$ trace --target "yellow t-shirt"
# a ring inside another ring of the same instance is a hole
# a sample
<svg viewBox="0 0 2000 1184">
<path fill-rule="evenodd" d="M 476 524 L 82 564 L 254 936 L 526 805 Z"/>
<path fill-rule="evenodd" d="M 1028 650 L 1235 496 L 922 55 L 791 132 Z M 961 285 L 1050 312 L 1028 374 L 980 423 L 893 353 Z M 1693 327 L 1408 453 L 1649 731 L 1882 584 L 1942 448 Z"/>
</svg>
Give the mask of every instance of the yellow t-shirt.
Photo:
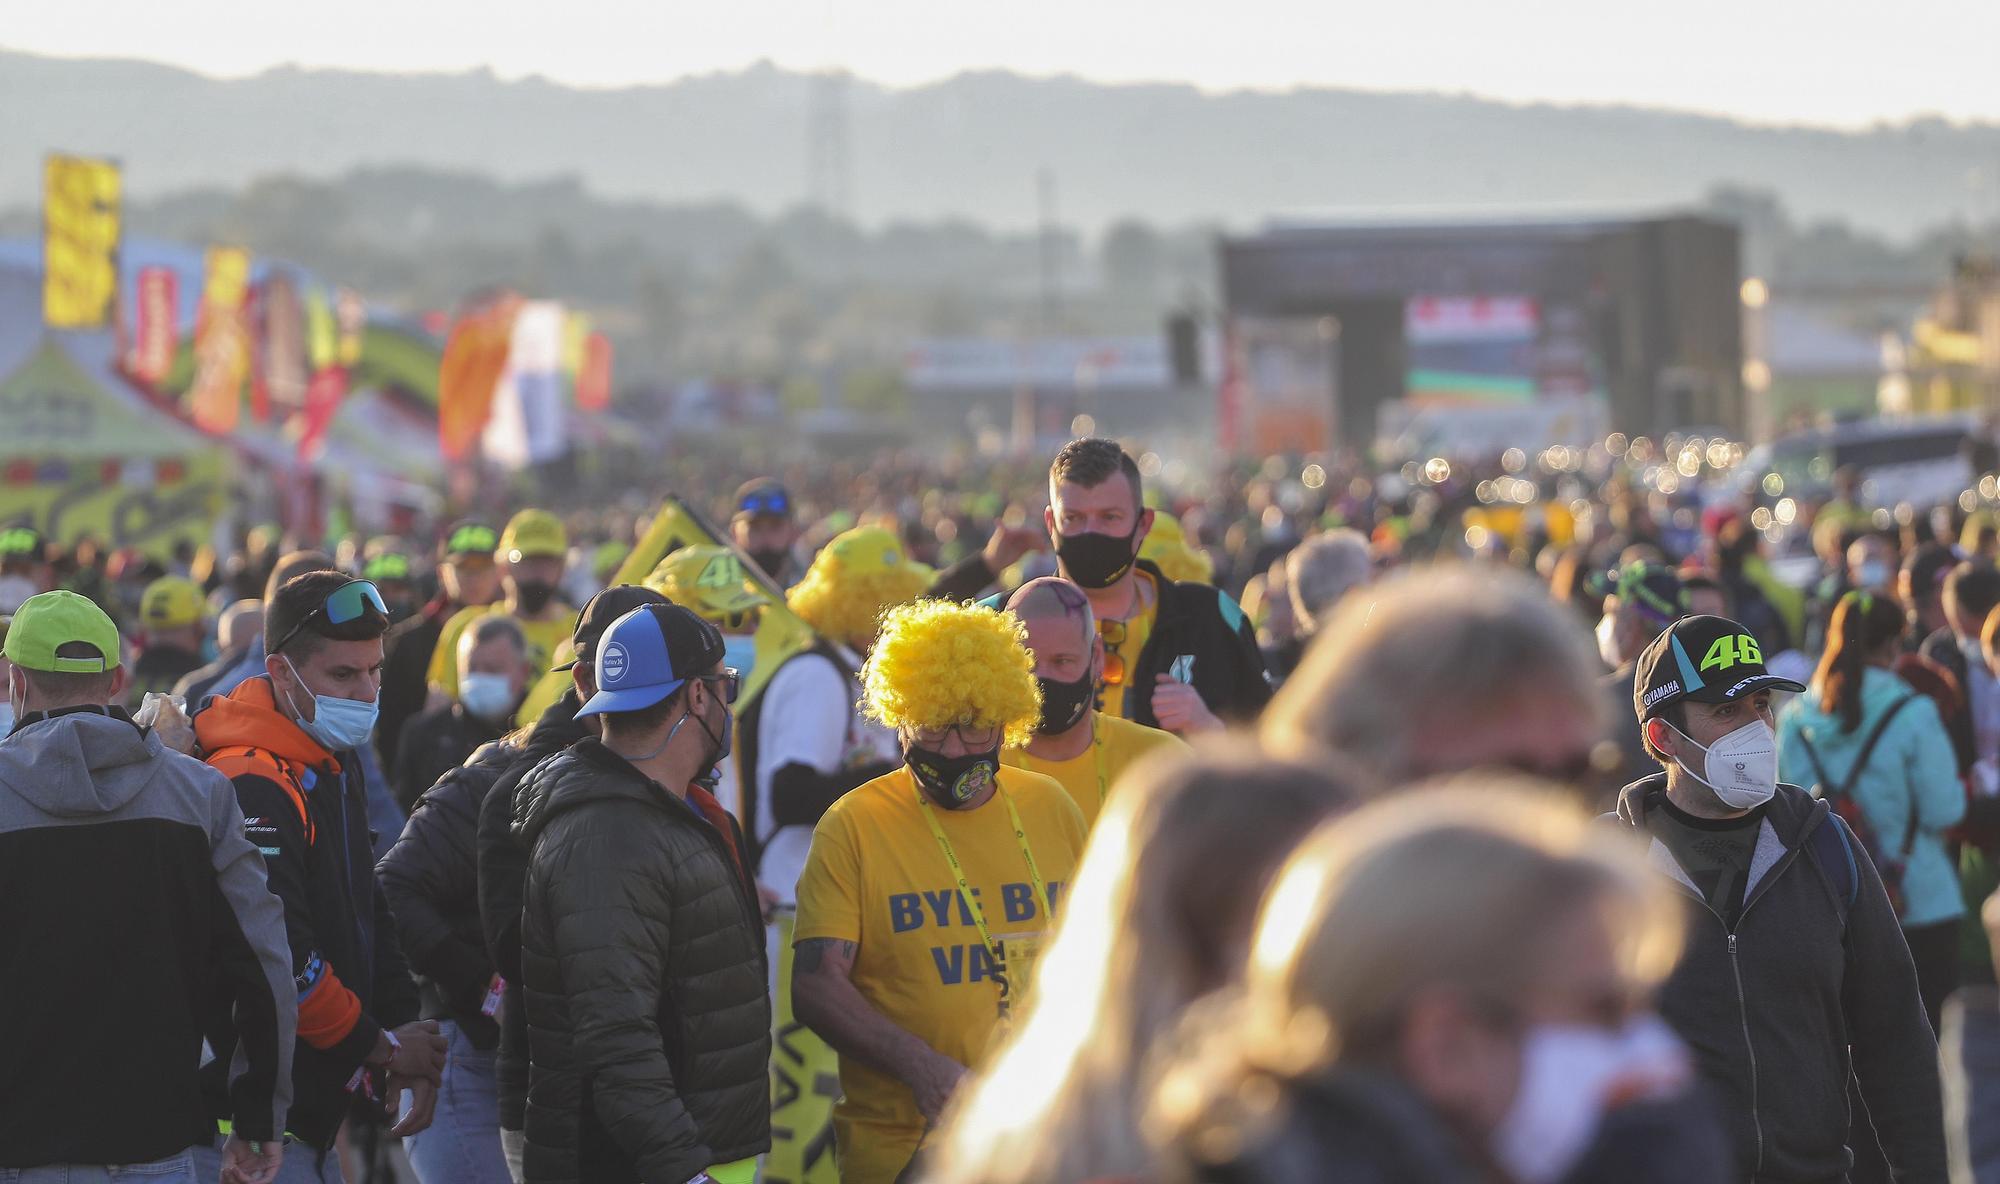
<svg viewBox="0 0 2000 1184">
<path fill-rule="evenodd" d="M 832 806 L 817 825 L 797 892 L 798 908 L 794 942 L 827 938 L 857 943 L 852 983 L 887 1019 L 968 1068 L 978 1068 L 999 1025 L 1002 990 L 999 967 L 982 940 L 940 845 L 926 822 L 914 778 L 904 767 L 853 789 Z M 1084 844 L 1083 818 L 1058 783 L 1026 771 L 1004 768 L 998 778 L 999 794 L 972 812 L 931 809 L 962 867 L 994 942 L 1049 936 L 1051 927 L 1035 891 L 1002 794 L 1011 795 L 1053 907 L 1060 911 Z M 842 1184 L 893 1184 L 927 1132 L 911 1093 L 900 1081 L 843 1057 L 839 1068 L 843 1095 L 834 1112 Z"/>
<path fill-rule="evenodd" d="M 474 621 L 484 616 L 505 613 L 504 604 L 466 607 L 445 622 L 432 656 L 427 675 L 428 683 L 442 687 L 453 700 L 458 696 L 457 648 L 461 635 Z M 564 605 L 558 605 L 558 617 L 548 620 L 529 621 L 517 619 L 526 638 L 531 672 L 546 671 L 551 666 L 556 648 L 574 633 L 577 611 Z"/>
<path fill-rule="evenodd" d="M 1185 750 L 1186 743 L 1171 733 L 1100 712 L 1095 717 L 1094 743 L 1077 756 L 1065 761 L 1044 760 L 1023 749 L 1003 749 L 1002 764 L 1042 774 L 1063 785 L 1083 815 L 1087 832 L 1095 826 L 1109 792 L 1127 768 L 1146 754 L 1161 748 Z"/>
<path fill-rule="evenodd" d="M 1136 675 L 1138 661 L 1149 637 L 1156 615 L 1158 599 L 1156 586 L 1152 596 L 1144 601 L 1146 607 L 1124 621 L 1125 635 L 1121 645 L 1112 648 L 1107 642 L 1107 651 L 1114 650 L 1123 660 L 1126 674 L 1123 682 L 1117 685 L 1105 684 L 1101 689 L 1101 710 L 1106 714 L 1123 718 L 1127 714 L 1124 709 L 1125 692 Z M 1151 577 L 1142 572 L 1135 578 L 1153 584 Z"/>
</svg>

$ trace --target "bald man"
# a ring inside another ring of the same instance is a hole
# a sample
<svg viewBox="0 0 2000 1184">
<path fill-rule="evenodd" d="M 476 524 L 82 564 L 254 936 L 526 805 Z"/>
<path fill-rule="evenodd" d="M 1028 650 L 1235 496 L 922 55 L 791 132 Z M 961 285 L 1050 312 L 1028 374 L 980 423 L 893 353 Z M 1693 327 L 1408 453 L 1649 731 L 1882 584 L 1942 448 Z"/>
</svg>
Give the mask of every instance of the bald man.
<svg viewBox="0 0 2000 1184">
<path fill-rule="evenodd" d="M 1090 603 L 1079 586 L 1054 576 L 1028 581 L 1011 596 L 1005 607 L 1023 622 L 1043 701 L 1043 712 L 1034 737 L 1025 748 L 1003 750 L 1003 764 L 1047 775 L 1065 786 L 1091 827 L 1123 770 L 1155 750 L 1186 751 L 1186 744 L 1173 734 L 1100 711 L 1099 703 L 1105 666 L 1105 648 L 1096 628 Z"/>
</svg>

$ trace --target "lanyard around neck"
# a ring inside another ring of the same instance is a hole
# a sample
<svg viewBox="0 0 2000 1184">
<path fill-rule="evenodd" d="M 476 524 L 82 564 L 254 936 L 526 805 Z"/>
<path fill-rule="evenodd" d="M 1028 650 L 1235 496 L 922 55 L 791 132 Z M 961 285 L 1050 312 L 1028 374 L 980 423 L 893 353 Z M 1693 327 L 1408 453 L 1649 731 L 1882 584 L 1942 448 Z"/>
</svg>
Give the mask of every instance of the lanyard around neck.
<svg viewBox="0 0 2000 1184">
<path fill-rule="evenodd" d="M 997 958 L 1003 957 L 1001 951 L 992 938 L 980 901 L 972 894 L 966 874 L 936 816 L 935 809 L 919 788 L 917 792 L 919 805 L 952 873 L 962 904 L 971 915 L 986 948 Z M 995 791 L 1005 804 L 1013 830 L 1036 894 L 1048 919 L 1053 920 L 1053 910 L 1047 888 L 1039 871 L 1012 796 L 999 786 L 996 779 Z"/>
</svg>

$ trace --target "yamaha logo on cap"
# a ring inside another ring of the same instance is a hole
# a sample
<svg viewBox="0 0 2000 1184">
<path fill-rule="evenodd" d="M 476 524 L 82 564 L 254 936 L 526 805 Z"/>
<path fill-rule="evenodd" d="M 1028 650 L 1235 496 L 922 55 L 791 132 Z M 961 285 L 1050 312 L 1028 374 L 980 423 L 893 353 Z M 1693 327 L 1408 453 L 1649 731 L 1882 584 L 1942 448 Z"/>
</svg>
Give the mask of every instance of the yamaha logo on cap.
<svg viewBox="0 0 2000 1184">
<path fill-rule="evenodd" d="M 621 643 L 614 641 L 606 645 L 598 661 L 598 672 L 600 685 L 608 686 L 621 682 L 630 667 L 627 651 Z"/>
</svg>

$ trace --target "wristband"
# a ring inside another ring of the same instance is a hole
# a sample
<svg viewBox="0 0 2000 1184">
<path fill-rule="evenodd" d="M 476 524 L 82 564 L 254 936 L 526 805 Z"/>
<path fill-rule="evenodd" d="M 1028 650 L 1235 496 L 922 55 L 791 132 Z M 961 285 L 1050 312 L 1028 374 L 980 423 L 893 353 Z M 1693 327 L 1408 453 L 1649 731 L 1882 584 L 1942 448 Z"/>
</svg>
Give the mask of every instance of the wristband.
<svg viewBox="0 0 2000 1184">
<path fill-rule="evenodd" d="M 381 1064 L 385 1066 L 393 1062 L 402 1045 L 393 1031 L 383 1028 L 381 1033 L 390 1046 L 390 1056 Z"/>
</svg>

